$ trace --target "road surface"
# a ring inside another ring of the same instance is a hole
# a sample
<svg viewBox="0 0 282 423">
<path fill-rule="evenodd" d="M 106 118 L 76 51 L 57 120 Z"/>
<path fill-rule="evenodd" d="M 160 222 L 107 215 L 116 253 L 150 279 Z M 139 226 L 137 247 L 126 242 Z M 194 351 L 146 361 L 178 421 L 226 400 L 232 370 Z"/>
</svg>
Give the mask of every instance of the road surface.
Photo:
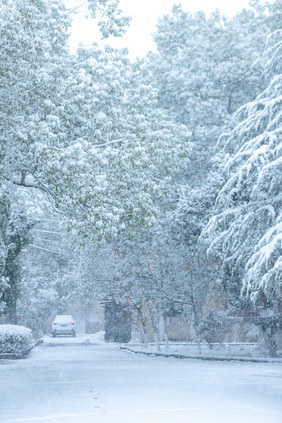
<svg viewBox="0 0 282 423">
<path fill-rule="evenodd" d="M 36 348 L 27 359 L 15 361 L 0 361 L 0 423 L 36 422 L 65 423 L 200 423 L 282 423 L 282 364 L 277 364 L 204 361 L 142 356 L 119 350 L 118 345 L 100 342 L 90 345 L 71 339 L 51 340 Z"/>
</svg>

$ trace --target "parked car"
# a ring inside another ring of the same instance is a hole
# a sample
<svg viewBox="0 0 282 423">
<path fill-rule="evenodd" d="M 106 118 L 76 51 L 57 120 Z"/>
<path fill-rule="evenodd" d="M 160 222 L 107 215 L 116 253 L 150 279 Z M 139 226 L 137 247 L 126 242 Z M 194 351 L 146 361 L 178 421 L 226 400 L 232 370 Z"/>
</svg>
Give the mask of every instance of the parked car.
<svg viewBox="0 0 282 423">
<path fill-rule="evenodd" d="M 75 337 L 76 335 L 76 329 L 75 322 L 72 315 L 57 315 L 55 318 L 54 322 L 52 324 L 52 336 L 55 337 L 61 335 L 69 335 Z"/>
</svg>

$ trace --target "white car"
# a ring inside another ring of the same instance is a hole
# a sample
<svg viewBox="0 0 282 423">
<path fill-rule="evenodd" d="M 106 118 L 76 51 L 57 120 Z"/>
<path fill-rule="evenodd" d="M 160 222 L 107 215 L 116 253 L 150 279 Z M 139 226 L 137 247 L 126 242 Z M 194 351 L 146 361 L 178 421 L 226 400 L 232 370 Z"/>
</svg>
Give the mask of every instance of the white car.
<svg viewBox="0 0 282 423">
<path fill-rule="evenodd" d="M 76 331 L 75 322 L 72 315 L 57 315 L 55 318 L 54 322 L 52 324 L 52 336 L 55 337 L 59 335 L 69 335 L 75 337 L 76 335 Z"/>
</svg>

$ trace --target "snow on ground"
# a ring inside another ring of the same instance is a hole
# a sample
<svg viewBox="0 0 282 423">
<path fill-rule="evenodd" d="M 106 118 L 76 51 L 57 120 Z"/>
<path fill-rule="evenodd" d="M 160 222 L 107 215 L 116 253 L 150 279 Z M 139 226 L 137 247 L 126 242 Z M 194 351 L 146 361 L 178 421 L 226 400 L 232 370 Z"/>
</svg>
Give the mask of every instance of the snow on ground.
<svg viewBox="0 0 282 423">
<path fill-rule="evenodd" d="M 282 362 L 282 351 L 278 351 L 278 360 L 274 359 L 268 358 L 267 351 L 259 347 L 257 343 L 218 343 L 211 346 L 205 343 L 200 345 L 200 351 L 198 344 L 193 342 L 170 342 L 167 350 L 164 344 L 160 342 L 160 352 L 167 354 L 178 354 L 190 357 L 207 357 L 222 358 L 253 359 L 266 359 L 269 361 L 273 361 Z M 135 343 L 124 344 L 133 351 L 140 352 L 156 352 L 156 348 L 154 344 L 149 344 L 146 349 L 144 345 L 145 344 Z"/>
<path fill-rule="evenodd" d="M 104 342 L 101 335 L 83 336 L 76 338 L 54 338 L 46 337 L 43 344 L 34 349 L 26 360 L 10 361 L 6 360 L 0 361 L 0 423 L 36 422 L 61 423 L 139 423 L 217 423 L 282 423 L 282 365 L 278 363 L 252 363 L 187 360 L 139 355 L 120 350 L 119 345 Z"/>
<path fill-rule="evenodd" d="M 99 331 L 101 332 L 97 332 L 94 334 L 77 334 L 76 337 L 65 336 L 61 336 L 53 338 L 51 335 L 48 335 L 44 336 L 43 341 L 45 345 L 61 345 L 68 344 L 66 345 L 75 344 L 94 344 L 103 343 L 104 341 L 104 331 Z"/>
</svg>

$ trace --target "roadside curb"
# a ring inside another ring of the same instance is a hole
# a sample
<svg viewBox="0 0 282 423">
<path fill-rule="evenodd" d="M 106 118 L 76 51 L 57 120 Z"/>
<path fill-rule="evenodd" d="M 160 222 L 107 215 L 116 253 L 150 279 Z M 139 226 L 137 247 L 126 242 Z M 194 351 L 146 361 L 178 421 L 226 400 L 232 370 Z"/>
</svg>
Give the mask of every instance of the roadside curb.
<svg viewBox="0 0 282 423">
<path fill-rule="evenodd" d="M 273 363 L 282 364 L 282 359 L 277 358 L 264 358 L 242 357 L 234 357 L 220 356 L 216 357 L 208 356 L 190 356 L 182 354 L 174 353 L 167 353 L 148 351 L 139 350 L 135 350 L 129 347 L 124 346 L 120 346 L 120 350 L 126 350 L 136 354 L 141 354 L 149 356 L 163 357 L 168 358 L 173 357 L 171 358 L 188 359 L 192 359 L 208 361 L 237 361 L 244 362 L 267 363 Z"/>
</svg>

